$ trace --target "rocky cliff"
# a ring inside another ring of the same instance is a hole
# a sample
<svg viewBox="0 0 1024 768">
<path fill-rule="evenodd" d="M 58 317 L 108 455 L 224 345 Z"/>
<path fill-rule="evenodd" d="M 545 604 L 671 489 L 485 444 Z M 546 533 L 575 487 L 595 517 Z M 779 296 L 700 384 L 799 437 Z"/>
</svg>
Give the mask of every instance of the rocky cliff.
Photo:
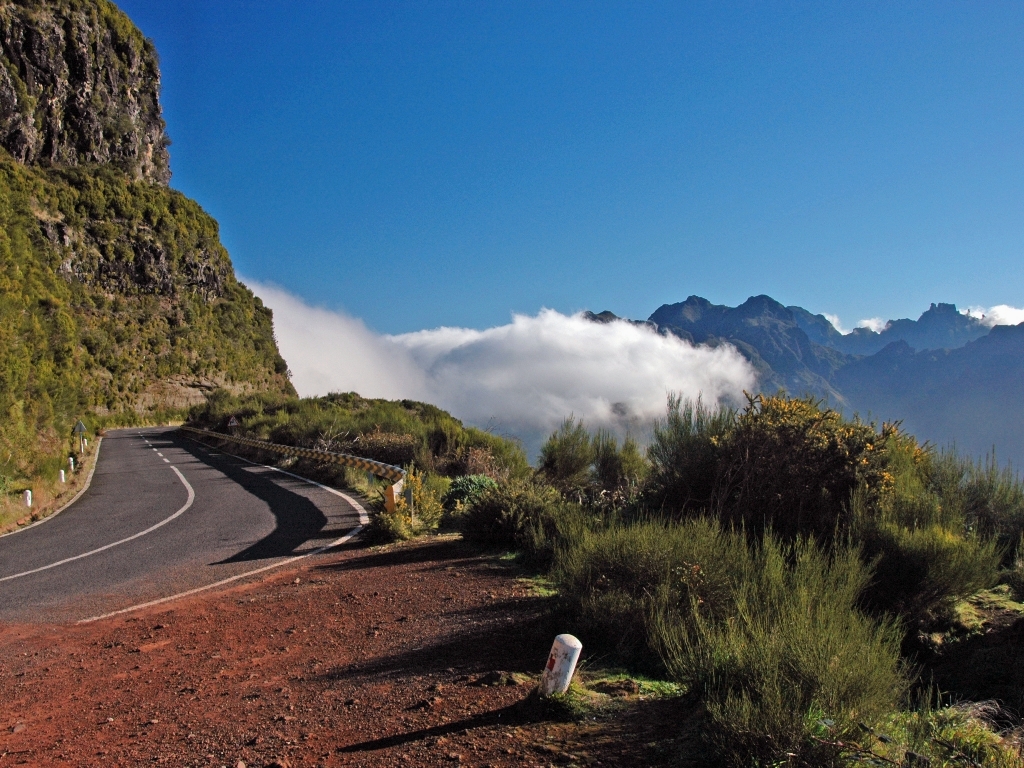
<svg viewBox="0 0 1024 768">
<path fill-rule="evenodd" d="M 203 402 L 211 391 L 294 393 L 275 342 L 270 311 L 235 277 L 230 259 L 219 239 L 217 223 L 195 202 L 169 187 L 168 145 L 158 99 L 160 77 L 154 48 L 117 8 L 106 0 L 0 0 L 0 415 L 0 488 L 10 478 L 39 476 L 67 446 L 67 430 L 76 419 L 111 424 L 164 419 L 183 408 Z"/>
<path fill-rule="evenodd" d="M 167 139 L 159 104 L 160 75 L 154 47 L 119 9 L 106 1 L 68 0 L 57 2 L 18 0 L 0 3 L 0 143 L 18 162 L 68 167 L 84 163 L 110 163 L 136 177 L 166 184 L 170 177 Z"/>
</svg>

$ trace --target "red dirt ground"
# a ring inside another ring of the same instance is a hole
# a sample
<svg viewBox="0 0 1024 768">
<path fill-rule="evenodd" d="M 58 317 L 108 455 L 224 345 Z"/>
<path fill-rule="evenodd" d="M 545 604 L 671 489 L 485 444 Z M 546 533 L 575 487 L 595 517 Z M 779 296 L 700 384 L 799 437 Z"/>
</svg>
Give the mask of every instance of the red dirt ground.
<svg viewBox="0 0 1024 768">
<path fill-rule="evenodd" d="M 682 721 L 679 702 L 631 697 L 608 714 L 573 723 L 557 722 L 529 697 L 533 684 L 519 675 L 520 684 L 494 672 L 535 673 L 541 669 L 556 628 L 546 599 L 537 596 L 499 559 L 474 553 L 457 539 L 440 538 L 382 549 L 353 548 L 277 573 L 268 579 L 87 625 L 0 625 L 0 765 L 106 765 L 245 766 L 588 765 L 677 765 L 680 743 L 665 739 Z"/>
</svg>

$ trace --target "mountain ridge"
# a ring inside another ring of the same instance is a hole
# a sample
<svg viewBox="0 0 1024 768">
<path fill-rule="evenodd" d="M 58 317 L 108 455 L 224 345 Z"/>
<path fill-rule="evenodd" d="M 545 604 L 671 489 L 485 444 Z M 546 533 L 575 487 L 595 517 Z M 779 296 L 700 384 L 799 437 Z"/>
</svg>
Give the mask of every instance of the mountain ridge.
<svg viewBox="0 0 1024 768">
<path fill-rule="evenodd" d="M 695 344 L 732 344 L 756 370 L 759 392 L 773 393 L 781 389 L 798 396 L 811 395 L 848 414 L 856 413 L 880 421 L 900 421 L 909 431 L 941 447 L 954 444 L 978 457 L 993 453 L 1016 466 L 1024 466 L 1024 413 L 1018 404 L 1024 400 L 1024 325 L 987 327 L 980 319 L 960 313 L 954 304 L 934 303 L 917 319 L 890 320 L 880 333 L 863 327 L 842 335 L 823 314 L 814 314 L 799 306 L 786 306 L 765 295 L 751 297 L 737 307 L 716 304 L 693 294 L 682 302 L 662 305 L 645 321 L 660 333 L 674 335 Z M 584 316 L 607 323 L 618 318 L 610 311 Z"/>
</svg>

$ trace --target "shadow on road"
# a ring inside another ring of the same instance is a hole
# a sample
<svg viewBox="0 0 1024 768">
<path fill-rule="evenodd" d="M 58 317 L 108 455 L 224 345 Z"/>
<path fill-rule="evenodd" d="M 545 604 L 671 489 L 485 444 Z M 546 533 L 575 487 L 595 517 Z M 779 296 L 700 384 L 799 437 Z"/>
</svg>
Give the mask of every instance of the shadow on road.
<svg viewBox="0 0 1024 768">
<path fill-rule="evenodd" d="M 261 475 L 245 469 L 240 460 L 228 454 L 221 453 L 222 462 L 211 463 L 198 444 L 172 433 L 165 433 L 159 437 L 168 443 L 187 452 L 198 461 L 214 468 L 253 495 L 266 503 L 277 521 L 273 532 L 259 541 L 234 555 L 217 563 L 224 564 L 283 557 L 294 555 L 303 544 L 313 539 L 324 538 L 332 534 L 322 532 L 328 521 L 319 508 L 307 498 L 283 487 Z"/>
</svg>

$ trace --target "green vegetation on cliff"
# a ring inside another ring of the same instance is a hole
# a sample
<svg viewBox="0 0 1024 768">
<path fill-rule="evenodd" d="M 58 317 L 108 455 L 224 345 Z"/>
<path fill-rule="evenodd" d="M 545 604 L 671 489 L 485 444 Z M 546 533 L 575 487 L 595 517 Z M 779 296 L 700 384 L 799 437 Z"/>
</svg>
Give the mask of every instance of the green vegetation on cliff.
<svg viewBox="0 0 1024 768">
<path fill-rule="evenodd" d="M 109 0 L 0 0 L 0 508 L 8 491 L 54 481 L 71 447 L 70 428 L 81 417 L 90 427 L 179 417 L 218 387 L 238 393 L 265 391 L 294 394 L 274 339 L 271 312 L 235 278 L 228 254 L 219 241 L 217 223 L 196 203 L 166 186 L 171 174 L 159 101 L 160 75 L 154 45 Z"/>
<path fill-rule="evenodd" d="M 171 189 L 133 178 L 110 166 L 82 166 L 64 170 L 29 168 L 0 153 L 0 411 L 5 417 L 0 428 L 0 472 L 8 477 L 32 477 L 66 443 L 71 425 L 79 417 L 101 416 L 112 422 L 144 418 L 148 412 L 187 409 L 219 385 L 242 391 L 292 391 L 273 337 L 271 314 L 251 292 L 235 280 L 227 253 L 219 243 L 217 225 L 197 204 Z"/>
</svg>

